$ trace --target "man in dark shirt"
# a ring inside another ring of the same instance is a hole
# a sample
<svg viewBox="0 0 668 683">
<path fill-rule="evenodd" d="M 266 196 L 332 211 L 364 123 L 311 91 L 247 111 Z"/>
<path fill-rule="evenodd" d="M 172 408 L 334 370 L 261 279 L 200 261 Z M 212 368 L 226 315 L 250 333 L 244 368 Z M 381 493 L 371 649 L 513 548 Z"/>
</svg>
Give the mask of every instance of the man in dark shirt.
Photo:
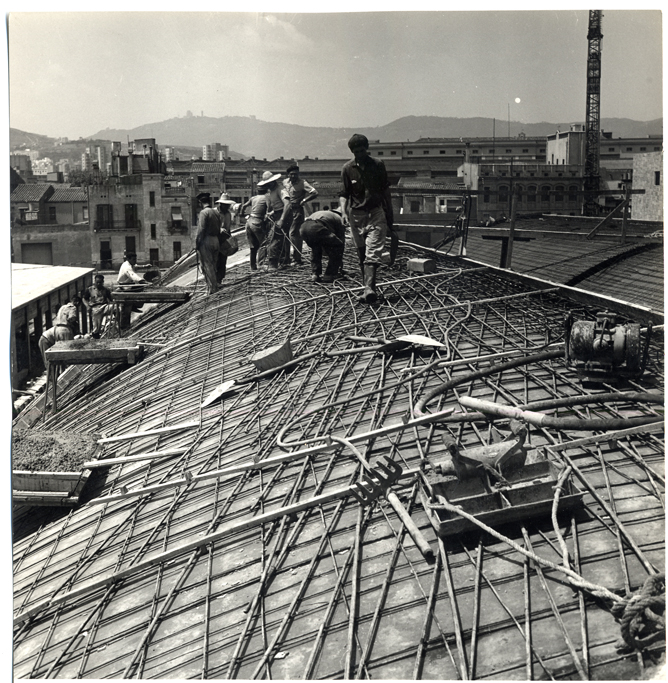
<svg viewBox="0 0 668 683">
<path fill-rule="evenodd" d="M 341 269 L 345 243 L 345 230 L 340 211 L 336 210 L 318 211 L 311 214 L 300 226 L 301 237 L 311 249 L 311 262 L 312 278 L 314 282 L 333 282 L 339 275 Z M 328 262 L 325 273 L 322 277 L 322 257 L 323 251 L 328 257 Z"/>
<path fill-rule="evenodd" d="M 368 138 L 359 134 L 354 134 L 347 143 L 355 158 L 342 167 L 342 183 L 343 187 L 340 198 L 341 209 L 345 220 L 349 222 L 353 239 L 358 251 L 363 273 L 365 290 L 359 301 L 371 303 L 377 299 L 375 280 L 377 267 L 380 265 L 386 237 L 393 227 L 393 214 L 387 173 L 383 162 L 371 157 L 368 151 Z"/>
</svg>

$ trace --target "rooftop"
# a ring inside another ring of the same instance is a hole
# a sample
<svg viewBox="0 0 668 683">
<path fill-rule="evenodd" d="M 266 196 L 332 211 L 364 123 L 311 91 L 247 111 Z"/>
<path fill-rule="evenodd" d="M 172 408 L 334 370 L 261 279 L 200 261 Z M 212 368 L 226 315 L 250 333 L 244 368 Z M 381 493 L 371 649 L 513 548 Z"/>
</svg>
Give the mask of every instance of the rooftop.
<svg viewBox="0 0 668 683">
<path fill-rule="evenodd" d="M 98 453 L 105 459 L 160 452 L 148 460 L 121 460 L 96 471 L 79 508 L 57 514 L 38 508 L 14 525 L 14 675 L 19 678 L 461 679 L 637 680 L 647 676 L 666 648 L 660 641 L 649 654 L 629 656 L 615 650 L 620 629 L 605 600 L 569 583 L 561 565 L 618 596 L 641 589 L 647 578 L 665 570 L 663 423 L 610 437 L 634 418 L 661 421 L 662 409 L 646 395 L 664 389 L 663 333 L 653 334 L 645 374 L 620 386 L 594 388 L 583 385 L 558 348 L 567 312 L 592 322 L 601 303 L 585 293 L 529 279 L 477 263 L 404 245 L 395 266 L 379 270 L 380 303 L 371 307 L 355 302 L 361 285 L 355 250 L 349 243 L 344 264 L 348 277 L 330 286 L 312 283 L 303 267 L 273 273 L 250 272 L 244 257 L 236 254 L 220 291 L 206 298 L 192 258 L 177 264 L 163 280 L 195 291 L 182 307 L 159 306 L 136 322 L 131 336 L 151 343 L 142 361 L 130 367 L 74 366 L 59 394 L 59 411 L 34 428 L 105 436 Z M 466 396 L 538 410 L 554 418 L 574 418 L 569 427 L 530 426 L 527 444 L 531 457 L 543 454 L 581 488 L 582 506 L 550 517 L 549 510 L 500 527 L 495 534 L 477 528 L 443 540 L 433 528 L 428 464 L 447 455 L 446 437 L 467 449 L 493 444 L 510 434 L 508 422 L 468 413 L 460 402 Z M 386 455 L 405 470 L 393 491 L 435 554 L 427 561 L 387 497 L 362 507 L 347 491 L 364 470 L 360 460 L 375 466 Z M 259 375 L 249 358 L 290 338 L 295 363 Z M 380 349 L 379 345 L 406 335 L 424 335 L 442 345 Z M 433 257 L 436 273 L 408 273 L 405 265 L 411 257 Z M 629 307 L 621 319 L 643 321 L 644 310 Z M 222 384 L 228 387 L 209 405 L 207 400 Z"/>
<path fill-rule="evenodd" d="M 16 187 L 10 196 L 10 201 L 19 202 L 39 202 L 40 200 L 48 198 L 53 191 L 52 185 L 48 184 L 21 184 Z"/>
<path fill-rule="evenodd" d="M 75 281 L 89 273 L 93 272 L 94 268 L 85 268 L 65 266 L 55 266 L 28 264 L 12 263 L 12 310 L 18 309 L 35 300 L 47 295 L 57 289 Z"/>
</svg>

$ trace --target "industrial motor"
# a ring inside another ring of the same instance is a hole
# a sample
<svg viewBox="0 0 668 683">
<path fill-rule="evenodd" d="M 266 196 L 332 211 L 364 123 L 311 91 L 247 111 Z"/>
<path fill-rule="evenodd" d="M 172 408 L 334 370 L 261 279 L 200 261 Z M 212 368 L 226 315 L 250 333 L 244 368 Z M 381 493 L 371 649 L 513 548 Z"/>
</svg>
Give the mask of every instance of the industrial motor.
<svg viewBox="0 0 668 683">
<path fill-rule="evenodd" d="M 634 377 L 644 373 L 651 332 L 651 323 L 647 331 L 644 350 L 642 350 L 640 325 L 635 323 L 618 324 L 615 313 L 605 311 L 597 314 L 595 321 L 574 321 L 572 313 L 568 315 L 565 321 L 566 334 L 565 345 L 565 356 L 568 364 L 575 368 L 578 373 L 592 379 L 613 379 L 617 377 Z"/>
</svg>

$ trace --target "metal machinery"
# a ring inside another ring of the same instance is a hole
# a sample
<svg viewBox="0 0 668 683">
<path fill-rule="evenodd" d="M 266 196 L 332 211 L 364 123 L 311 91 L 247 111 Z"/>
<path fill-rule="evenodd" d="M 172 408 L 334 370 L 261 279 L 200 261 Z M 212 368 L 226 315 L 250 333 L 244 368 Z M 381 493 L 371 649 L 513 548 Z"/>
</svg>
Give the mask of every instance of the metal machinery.
<svg viewBox="0 0 668 683">
<path fill-rule="evenodd" d="M 599 156 L 600 134 L 600 90 L 601 68 L 601 44 L 603 36 L 601 32 L 602 11 L 598 10 L 589 10 L 587 78 L 586 133 L 584 190 L 591 193 L 599 190 L 600 177 Z M 584 215 L 597 215 L 598 209 L 595 194 L 585 194 Z"/>
<path fill-rule="evenodd" d="M 528 452 L 526 441 L 528 430 L 526 425 L 516 420 L 510 420 L 510 433 L 499 442 L 462 450 L 450 436 L 443 438 L 447 454 L 428 458 L 431 468 L 427 475 L 432 490 L 432 501 L 428 505 L 432 525 L 440 536 L 445 537 L 474 529 L 474 522 L 456 512 L 453 506 L 491 528 L 515 521 L 549 515 L 553 505 L 555 487 L 559 480 L 559 469 L 538 451 Z M 559 510 L 575 507 L 582 504 L 582 493 L 568 480 L 561 482 L 563 493 L 559 499 Z"/>
<path fill-rule="evenodd" d="M 641 340 L 640 324 L 630 323 L 619 324 L 614 313 L 606 311 L 597 314 L 595 321 L 574 321 L 572 313 L 567 316 L 565 322 L 565 356 L 567 363 L 581 375 L 590 380 L 610 381 L 619 378 L 637 377 L 643 373 L 646 365 L 652 323 L 648 327 L 643 350 Z"/>
</svg>

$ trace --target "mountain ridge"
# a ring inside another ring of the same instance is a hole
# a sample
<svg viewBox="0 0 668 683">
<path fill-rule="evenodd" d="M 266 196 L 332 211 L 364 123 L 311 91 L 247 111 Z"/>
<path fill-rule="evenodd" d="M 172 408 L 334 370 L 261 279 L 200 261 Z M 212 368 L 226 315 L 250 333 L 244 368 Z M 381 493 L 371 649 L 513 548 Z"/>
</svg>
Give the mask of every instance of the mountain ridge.
<svg viewBox="0 0 668 683">
<path fill-rule="evenodd" d="M 243 156 L 269 159 L 314 157 L 323 158 L 349 157 L 347 141 L 354 132 L 365 134 L 370 140 L 385 142 L 413 142 L 421 138 L 470 138 L 495 136 L 500 139 L 515 138 L 520 132 L 529 137 L 542 137 L 560 130 L 568 130 L 573 122 L 550 122 L 526 123 L 481 117 L 466 118 L 408 115 L 381 126 L 369 127 L 320 127 L 264 121 L 254 117 L 229 116 L 216 118 L 200 116 L 179 117 L 143 125 L 130 129 L 102 129 L 84 140 L 121 140 L 153 137 L 160 146 L 198 147 L 216 142 L 227 145 Z M 662 118 L 644 122 L 625 118 L 602 118 L 601 129 L 612 133 L 614 137 L 646 137 L 650 135 L 662 135 Z M 10 144 L 14 147 L 13 138 L 18 138 L 18 133 L 37 139 L 48 138 L 10 128 Z"/>
</svg>

